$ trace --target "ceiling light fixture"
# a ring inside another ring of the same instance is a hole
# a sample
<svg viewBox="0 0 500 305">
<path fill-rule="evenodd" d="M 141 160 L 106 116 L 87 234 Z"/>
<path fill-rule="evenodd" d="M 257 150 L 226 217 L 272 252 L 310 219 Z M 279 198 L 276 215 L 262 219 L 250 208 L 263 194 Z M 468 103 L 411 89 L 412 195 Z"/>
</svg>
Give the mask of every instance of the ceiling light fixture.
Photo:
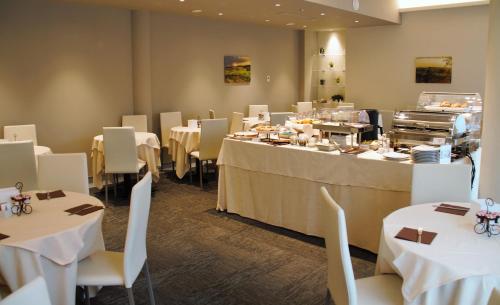
<svg viewBox="0 0 500 305">
<path fill-rule="evenodd" d="M 307 25 L 303 25 L 303 28 L 307 28 Z"/>
<path fill-rule="evenodd" d="M 218 13 L 219 16 L 223 16 L 224 14 L 221 12 Z"/>
<path fill-rule="evenodd" d="M 282 5 L 280 3 L 276 3 L 275 6 L 276 7 L 280 7 Z"/>
<path fill-rule="evenodd" d="M 321 16 L 325 16 L 325 13 L 321 12 L 323 13 L 320 13 Z"/>
<path fill-rule="evenodd" d="M 196 9 L 192 10 L 192 13 L 200 13 L 203 11 L 200 9 Z"/>
<path fill-rule="evenodd" d="M 291 22 L 290 22 L 285 25 L 287 26 L 292 26 L 296 24 L 292 22 Z"/>
<path fill-rule="evenodd" d="M 184 2 L 186 0 L 179 0 L 180 2 Z"/>
<path fill-rule="evenodd" d="M 356 23 L 357 23 L 361 22 L 358 20 L 353 21 Z"/>
<path fill-rule="evenodd" d="M 270 22 L 272 20 L 266 19 L 265 22 Z"/>
</svg>

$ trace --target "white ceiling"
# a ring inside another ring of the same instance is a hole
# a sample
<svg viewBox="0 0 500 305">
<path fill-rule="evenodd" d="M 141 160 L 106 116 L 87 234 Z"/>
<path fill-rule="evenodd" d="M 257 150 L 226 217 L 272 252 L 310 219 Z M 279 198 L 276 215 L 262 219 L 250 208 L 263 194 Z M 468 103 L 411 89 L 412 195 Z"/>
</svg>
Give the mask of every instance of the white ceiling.
<svg viewBox="0 0 500 305">
<path fill-rule="evenodd" d="M 109 6 L 130 9 L 137 9 L 196 16 L 234 22 L 243 22 L 273 26 L 287 27 L 295 29 L 322 30 L 327 30 L 344 28 L 394 24 L 387 21 L 335 8 L 301 0 L 186 0 L 182 1 L 178 0 L 58 0 L 60 1 Z M 193 13 L 193 10 L 203 10 L 199 13 Z M 275 6 L 277 2 L 281 6 Z"/>
<path fill-rule="evenodd" d="M 433 9 L 447 8 L 456 7 L 469 6 L 480 5 L 484 5 L 489 4 L 490 0 L 398 0 L 401 13 L 402 12 Z"/>
</svg>

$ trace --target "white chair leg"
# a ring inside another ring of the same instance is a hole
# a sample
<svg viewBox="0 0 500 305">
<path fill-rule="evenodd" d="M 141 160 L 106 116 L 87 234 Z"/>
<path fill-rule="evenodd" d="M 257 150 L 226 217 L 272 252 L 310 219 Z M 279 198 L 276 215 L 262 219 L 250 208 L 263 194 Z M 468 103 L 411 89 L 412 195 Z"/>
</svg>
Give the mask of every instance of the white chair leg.
<svg viewBox="0 0 500 305">
<path fill-rule="evenodd" d="M 91 304 L 90 301 L 89 287 L 88 286 L 84 286 L 84 290 L 85 300 L 86 305 L 90 305 Z"/>
<path fill-rule="evenodd" d="M 200 167 L 199 170 L 200 184 L 200 188 L 204 189 L 203 188 L 203 161 L 201 160 L 199 160 Z"/>
<path fill-rule="evenodd" d="M 135 303 L 132 287 L 130 288 L 126 288 L 127 290 L 129 302 L 129 305 L 135 305 Z"/>
<path fill-rule="evenodd" d="M 107 206 L 108 203 L 108 175 L 106 174 L 104 174 L 105 178 L 105 202 Z"/>
<path fill-rule="evenodd" d="M 152 282 L 150 274 L 147 260 L 146 260 L 143 269 L 144 267 L 144 270 L 148 284 L 148 290 L 149 294 L 150 302 L 151 305 L 155 305 L 155 301 L 153 289 Z"/>
</svg>

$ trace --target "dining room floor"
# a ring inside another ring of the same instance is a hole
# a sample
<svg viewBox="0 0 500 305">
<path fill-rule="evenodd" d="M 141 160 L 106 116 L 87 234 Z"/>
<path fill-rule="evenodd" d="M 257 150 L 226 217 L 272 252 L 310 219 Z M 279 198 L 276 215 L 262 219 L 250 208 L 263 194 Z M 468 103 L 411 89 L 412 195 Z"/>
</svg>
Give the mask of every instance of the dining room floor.
<svg viewBox="0 0 500 305">
<path fill-rule="evenodd" d="M 305 235 L 216 210 L 217 192 L 216 181 L 211 181 L 203 192 L 197 185 L 191 185 L 186 181 L 179 181 L 169 172 L 163 173 L 159 183 L 154 186 L 147 242 L 149 261 L 157 304 L 174 305 L 208 304 L 271 305 L 287 304 L 308 305 L 325 304 L 327 271 L 327 262 L 323 239 Z M 107 250 L 123 251 L 129 211 L 125 198 L 113 203 L 113 195 L 106 210 L 103 225 L 103 232 Z M 375 255 L 356 249 L 351 249 L 353 268 L 357 278 L 373 275 L 375 266 Z M 94 305 L 128 304 L 126 289 L 119 287 L 104 287 L 92 301 Z M 134 286 L 136 305 L 149 304 L 145 278 L 141 274 Z"/>
</svg>

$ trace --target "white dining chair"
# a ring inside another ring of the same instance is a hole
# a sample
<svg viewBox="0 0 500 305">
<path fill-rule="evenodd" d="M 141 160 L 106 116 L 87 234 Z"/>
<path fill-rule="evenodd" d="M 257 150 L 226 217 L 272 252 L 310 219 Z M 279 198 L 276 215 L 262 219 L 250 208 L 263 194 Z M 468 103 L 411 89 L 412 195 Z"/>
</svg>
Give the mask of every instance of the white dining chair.
<svg viewBox="0 0 500 305">
<path fill-rule="evenodd" d="M 33 142 L 31 141 L 24 141 L 0 143 L 0 188 L 5 187 L 13 187 L 18 182 L 23 182 L 23 191 L 35 190 L 38 186 L 37 178 L 36 163 Z"/>
<path fill-rule="evenodd" d="M 215 111 L 213 109 L 209 109 L 209 119 L 215 119 Z"/>
<path fill-rule="evenodd" d="M 161 129 L 162 147 L 169 148 L 170 132 L 173 127 L 182 126 L 182 116 L 181 112 L 163 112 L 165 113 L 160 113 L 160 125 Z"/>
<path fill-rule="evenodd" d="M 243 131 L 244 127 L 243 126 L 243 120 L 244 114 L 239 112 L 233 112 L 231 122 L 229 134 L 233 134 L 236 132 L 238 132 Z"/>
<path fill-rule="evenodd" d="M 328 270 L 327 286 L 335 305 L 403 305 L 402 286 L 402 280 L 396 275 L 382 275 L 364 278 L 355 280 L 349 250 L 346 223 L 344 211 L 332 198 L 325 187 L 321 187 L 321 193 L 323 204 L 323 216 L 324 232 L 327 256 Z"/>
<path fill-rule="evenodd" d="M 394 115 L 395 112 L 392 110 L 379 110 L 379 112 L 382 118 L 382 124 L 378 124 L 381 125 L 383 128 L 383 132 L 387 134 L 388 132 L 392 130 L 392 126 Z"/>
<path fill-rule="evenodd" d="M 259 113 L 262 113 L 269 112 L 269 108 L 268 105 L 249 105 L 249 117 L 258 117 Z"/>
<path fill-rule="evenodd" d="M 32 124 L 27 125 L 20 125 L 4 126 L 4 139 L 11 141 L 24 141 L 31 140 L 36 147 L 37 145 L 37 140 L 36 125 Z"/>
<path fill-rule="evenodd" d="M 103 127 L 103 133 L 104 151 L 105 167 L 104 171 L 105 179 L 105 202 L 108 203 L 108 173 L 113 175 L 114 188 L 115 198 L 116 196 L 116 179 L 114 179 L 115 175 L 124 174 L 136 174 L 138 181 L 140 170 L 147 164 L 143 161 L 138 159 L 134 128 L 132 127 Z"/>
<path fill-rule="evenodd" d="M 25 285 L 8 296 L 4 300 L 0 301 L 0 305 L 29 305 L 33 304 L 40 305 L 51 305 L 51 301 L 49 295 L 45 280 L 41 277 L 37 277 L 36 279 Z"/>
<path fill-rule="evenodd" d="M 297 113 L 309 113 L 313 111 L 313 109 L 312 102 L 298 102 L 297 105 Z"/>
<path fill-rule="evenodd" d="M 274 126 L 279 125 L 284 126 L 289 117 L 293 115 L 293 113 L 289 112 L 271 112 L 270 115 L 270 122 L 271 126 Z"/>
<path fill-rule="evenodd" d="M 199 150 L 190 153 L 189 157 L 190 173 L 190 181 L 192 181 L 191 159 L 194 158 L 199 160 L 199 169 L 200 187 L 203 188 L 203 174 L 204 162 L 217 160 L 220 149 L 224 138 L 227 135 L 228 127 L 227 117 L 222 119 L 201 120 L 201 128 Z"/>
<path fill-rule="evenodd" d="M 415 164 L 413 167 L 411 195 L 411 205 L 426 203 L 443 202 L 471 202 L 471 176 L 472 168 L 470 164 Z"/>
<path fill-rule="evenodd" d="M 122 116 L 122 127 L 134 127 L 135 131 L 138 132 L 148 132 L 147 121 L 147 116 L 145 115 L 126 115 Z"/>
<path fill-rule="evenodd" d="M 148 285 L 150 304 L 155 305 L 155 300 L 153 290 L 147 259 L 146 239 L 151 199 L 151 194 L 152 176 L 150 171 L 133 187 L 131 195 L 129 217 L 125 243 L 124 252 L 99 251 L 91 255 L 78 263 L 77 286 L 84 286 L 86 304 L 90 305 L 89 286 L 124 286 L 128 292 L 129 304 L 134 305 L 135 303 L 132 287 L 142 269 L 144 271 Z"/>
<path fill-rule="evenodd" d="M 84 153 L 69 153 L 65 154 L 54 154 L 40 155 L 38 158 L 38 185 L 40 190 L 53 190 L 58 189 L 85 194 L 89 194 L 89 188 L 87 160 L 87 155 Z"/>
</svg>

